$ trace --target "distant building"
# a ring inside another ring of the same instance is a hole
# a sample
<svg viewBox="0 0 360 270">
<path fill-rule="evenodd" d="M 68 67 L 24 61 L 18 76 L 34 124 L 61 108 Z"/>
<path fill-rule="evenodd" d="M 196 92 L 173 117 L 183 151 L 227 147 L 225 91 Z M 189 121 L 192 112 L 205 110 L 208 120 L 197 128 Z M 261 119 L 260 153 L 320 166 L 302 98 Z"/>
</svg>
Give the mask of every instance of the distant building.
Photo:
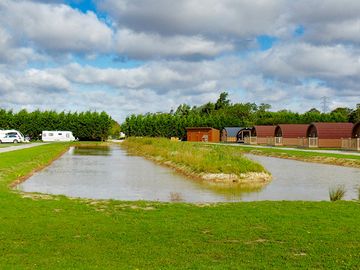
<svg viewBox="0 0 360 270">
<path fill-rule="evenodd" d="M 220 131 L 216 129 L 209 127 L 188 127 L 190 128 L 186 128 L 187 132 L 187 141 L 194 142 L 219 142 L 220 140 Z"/>
<path fill-rule="evenodd" d="M 237 142 L 237 136 L 238 132 L 243 128 L 240 127 L 225 127 L 221 132 L 221 141 L 224 142 Z"/>
<path fill-rule="evenodd" d="M 355 124 L 352 131 L 352 138 L 360 138 L 360 122 L 359 122 Z"/>
<path fill-rule="evenodd" d="M 306 136 L 307 138 L 306 145 L 304 146 L 313 147 L 334 148 L 338 148 L 342 147 L 342 139 L 347 138 L 351 138 L 353 131 L 353 123 L 313 123 L 308 127 Z"/>
<path fill-rule="evenodd" d="M 360 151 L 360 121 L 353 126 L 352 133 L 352 137 L 350 138 L 346 138 L 342 139 L 342 148 L 347 150 L 351 150 Z"/>
<path fill-rule="evenodd" d="M 301 143 L 301 139 L 306 137 L 307 131 L 307 130 L 309 126 L 308 124 L 280 124 L 276 126 L 275 131 L 274 145 L 277 146 L 282 146 L 280 145 L 289 146 L 301 146 L 302 142 Z"/>
<path fill-rule="evenodd" d="M 266 125 L 257 125 L 253 127 L 251 131 L 251 137 L 246 140 L 247 143 L 254 144 L 272 144 L 273 139 L 274 141 L 275 130 L 276 126 Z"/>
</svg>

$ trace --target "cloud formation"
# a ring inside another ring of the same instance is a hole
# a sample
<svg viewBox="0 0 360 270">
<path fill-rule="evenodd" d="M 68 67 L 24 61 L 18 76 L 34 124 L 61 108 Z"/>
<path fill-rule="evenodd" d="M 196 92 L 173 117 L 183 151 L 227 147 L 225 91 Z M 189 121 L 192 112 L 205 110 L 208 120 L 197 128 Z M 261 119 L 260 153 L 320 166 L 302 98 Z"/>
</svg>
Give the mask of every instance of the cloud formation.
<svg viewBox="0 0 360 270">
<path fill-rule="evenodd" d="M 269 1 L 259 0 L 181 0 L 177 1 L 157 0 L 106 0 L 96 1 L 96 7 L 90 9 L 73 7 L 61 0 L 47 1 L 18 1 L 2 0 L 0 4 L 0 107 L 12 108 L 72 110 L 106 110 L 120 121 L 128 114 L 167 111 L 182 103 L 197 105 L 210 101 L 215 101 L 221 91 L 228 90 L 233 102 L 262 102 L 271 103 L 275 109 L 289 109 L 302 111 L 319 106 L 321 96 L 330 96 L 333 103 L 331 107 L 340 106 L 354 107 L 360 100 L 360 2 L 353 0 L 292 1 L 288 0 Z"/>
<path fill-rule="evenodd" d="M 86 12 L 85 14 L 66 5 L 62 4 L 50 4 L 36 3 L 28 1 L 13 1 L 5 0 L 0 3 L 0 20 L 1 24 L 11 31 L 14 40 L 19 43 L 23 43 L 29 46 L 33 46 L 39 50 L 44 50 L 53 54 L 68 52 L 97 53 L 107 52 L 111 48 L 112 42 L 112 30 L 91 11 Z"/>
</svg>

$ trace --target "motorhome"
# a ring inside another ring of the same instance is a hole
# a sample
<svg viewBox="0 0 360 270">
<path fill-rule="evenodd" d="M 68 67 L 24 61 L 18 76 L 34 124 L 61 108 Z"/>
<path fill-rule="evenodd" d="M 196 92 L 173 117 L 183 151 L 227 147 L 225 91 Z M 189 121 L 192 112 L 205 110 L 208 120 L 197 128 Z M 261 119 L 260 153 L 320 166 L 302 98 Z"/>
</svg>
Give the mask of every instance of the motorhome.
<svg viewBox="0 0 360 270">
<path fill-rule="evenodd" d="M 76 140 L 71 131 L 43 131 L 42 134 L 42 141 L 47 142 L 57 142 L 57 141 L 61 142 L 74 141 Z"/>
<path fill-rule="evenodd" d="M 14 143 L 27 142 L 27 141 L 22 133 L 16 130 L 0 130 L 0 143 Z"/>
</svg>

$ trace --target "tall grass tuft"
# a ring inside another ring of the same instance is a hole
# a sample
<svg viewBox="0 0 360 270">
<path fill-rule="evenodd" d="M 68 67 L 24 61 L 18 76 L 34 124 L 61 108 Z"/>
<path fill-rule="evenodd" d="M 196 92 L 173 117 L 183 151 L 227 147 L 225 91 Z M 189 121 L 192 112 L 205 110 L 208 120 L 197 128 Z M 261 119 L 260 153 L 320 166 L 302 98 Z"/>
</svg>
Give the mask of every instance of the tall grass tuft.
<svg viewBox="0 0 360 270">
<path fill-rule="evenodd" d="M 339 185 L 339 186 L 332 188 L 329 191 L 330 200 L 333 201 L 335 201 L 342 200 L 346 192 L 345 186 L 343 185 Z"/>
<path fill-rule="evenodd" d="M 360 185 L 359 185 L 355 188 L 357 189 L 358 199 L 360 202 Z"/>
</svg>

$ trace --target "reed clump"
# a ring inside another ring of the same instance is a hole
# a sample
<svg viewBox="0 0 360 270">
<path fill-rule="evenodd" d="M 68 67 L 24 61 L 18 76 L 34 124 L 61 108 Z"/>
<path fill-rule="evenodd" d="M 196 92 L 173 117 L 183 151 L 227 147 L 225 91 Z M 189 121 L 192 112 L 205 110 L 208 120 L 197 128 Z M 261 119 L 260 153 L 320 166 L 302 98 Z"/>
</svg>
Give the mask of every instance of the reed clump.
<svg viewBox="0 0 360 270">
<path fill-rule="evenodd" d="M 345 186 L 343 185 L 341 185 L 330 189 L 329 192 L 329 196 L 331 201 L 335 201 L 342 200 L 345 195 L 346 191 Z"/>
</svg>

